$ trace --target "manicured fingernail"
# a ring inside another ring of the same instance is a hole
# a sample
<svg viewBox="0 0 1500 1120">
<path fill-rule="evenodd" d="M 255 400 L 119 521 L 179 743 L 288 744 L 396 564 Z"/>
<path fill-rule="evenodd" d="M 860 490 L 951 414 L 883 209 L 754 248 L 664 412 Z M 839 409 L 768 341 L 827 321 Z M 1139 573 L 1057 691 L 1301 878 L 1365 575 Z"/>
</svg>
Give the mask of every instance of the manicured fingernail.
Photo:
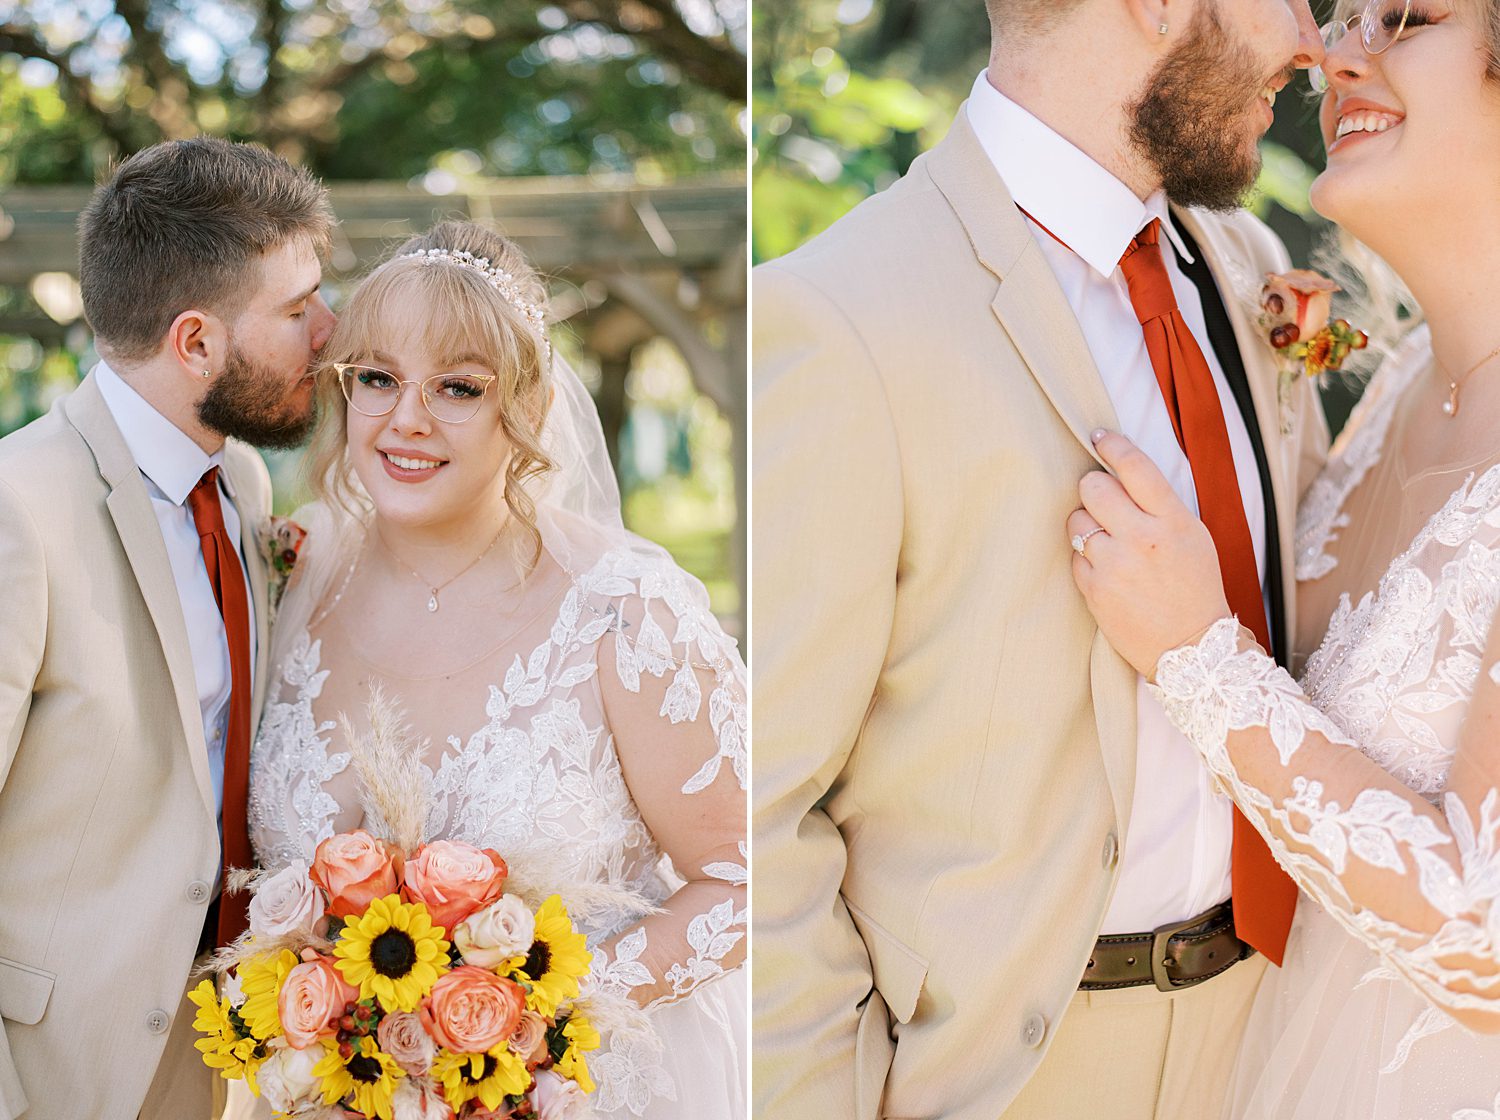
<svg viewBox="0 0 1500 1120">
<path fill-rule="evenodd" d="M 1092 432 L 1090 437 L 1093 443 L 1097 444 L 1106 434 L 1106 430 L 1100 427 Z"/>
</svg>

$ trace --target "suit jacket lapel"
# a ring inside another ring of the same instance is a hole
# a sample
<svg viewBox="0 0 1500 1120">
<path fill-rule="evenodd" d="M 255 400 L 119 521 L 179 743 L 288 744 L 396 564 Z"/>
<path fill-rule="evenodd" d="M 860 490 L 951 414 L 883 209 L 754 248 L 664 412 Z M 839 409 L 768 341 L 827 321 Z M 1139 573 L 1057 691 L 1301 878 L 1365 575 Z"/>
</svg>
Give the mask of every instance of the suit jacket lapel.
<svg viewBox="0 0 1500 1120">
<path fill-rule="evenodd" d="M 1024 219 L 973 132 L 961 107 L 947 136 L 928 156 L 928 174 L 949 202 L 963 227 L 979 262 L 997 277 L 998 288 L 992 303 L 993 312 L 1064 423 L 1097 461 L 1089 434 L 1098 427 L 1118 428 L 1118 419 L 1073 312 Z"/>
<path fill-rule="evenodd" d="M 1096 462 L 1100 462 L 1089 434 L 1100 427 L 1119 429 L 1119 420 L 1073 311 L 1024 219 L 972 130 L 965 110 L 961 107 L 947 137 L 926 157 L 928 174 L 954 210 L 980 263 L 995 276 L 998 286 L 992 302 L 992 312 L 1060 418 Z M 1097 634 L 1091 653 L 1091 683 L 1096 727 L 1120 835 L 1128 830 L 1136 770 L 1136 673 Z"/>
<path fill-rule="evenodd" d="M 1174 209 L 1173 216 L 1186 235 L 1190 246 L 1201 252 L 1201 266 L 1184 269 L 1198 287 L 1215 352 L 1237 398 L 1255 451 L 1266 500 L 1267 567 L 1272 616 L 1273 654 L 1285 666 L 1290 652 L 1289 601 L 1287 574 L 1292 571 L 1292 532 L 1296 507 L 1280 454 L 1275 456 L 1265 442 L 1267 434 L 1279 440 L 1281 423 L 1275 372 L 1271 367 L 1270 352 L 1242 299 L 1235 277 L 1229 274 L 1227 262 L 1232 256 L 1215 235 L 1191 210 Z M 1229 328 L 1230 338 L 1215 328 L 1215 320 Z"/>
<path fill-rule="evenodd" d="M 145 483 L 91 374 L 64 404 L 67 416 L 92 451 L 102 478 L 111 488 L 106 504 L 156 629 L 169 670 L 194 773 L 207 810 L 217 815 L 209 767 L 195 676 L 181 603 L 162 535 Z"/>
</svg>

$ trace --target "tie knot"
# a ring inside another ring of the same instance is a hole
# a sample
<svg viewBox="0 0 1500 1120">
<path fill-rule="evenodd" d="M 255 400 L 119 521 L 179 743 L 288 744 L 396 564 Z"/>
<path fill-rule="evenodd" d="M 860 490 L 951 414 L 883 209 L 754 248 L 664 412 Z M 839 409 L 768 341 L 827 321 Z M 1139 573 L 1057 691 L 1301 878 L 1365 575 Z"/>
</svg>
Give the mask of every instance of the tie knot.
<svg viewBox="0 0 1500 1120">
<path fill-rule="evenodd" d="M 1122 258 L 1120 264 L 1138 320 L 1143 325 L 1152 320 L 1167 316 L 1178 309 L 1176 298 L 1165 264 L 1160 242 L 1160 219 L 1153 219 L 1132 241 Z"/>
<path fill-rule="evenodd" d="M 206 471 L 188 495 L 188 502 L 199 536 L 205 536 L 225 531 L 222 510 L 219 500 L 217 483 L 219 468 L 216 464 Z"/>
</svg>

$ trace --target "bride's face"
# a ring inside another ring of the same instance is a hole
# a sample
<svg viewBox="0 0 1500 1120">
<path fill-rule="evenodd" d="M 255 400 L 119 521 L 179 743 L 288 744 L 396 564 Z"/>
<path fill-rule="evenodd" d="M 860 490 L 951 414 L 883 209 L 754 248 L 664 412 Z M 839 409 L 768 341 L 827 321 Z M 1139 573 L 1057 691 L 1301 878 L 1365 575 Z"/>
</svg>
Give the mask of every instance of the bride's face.
<svg viewBox="0 0 1500 1120">
<path fill-rule="evenodd" d="M 513 449 L 500 424 L 497 390 L 491 383 L 476 414 L 462 423 L 436 419 L 424 404 L 419 384 L 405 384 L 393 412 L 374 418 L 346 405 L 348 452 L 353 469 L 372 500 L 378 516 L 391 525 L 428 530 L 472 525 L 474 517 L 491 517 L 503 488 L 503 476 Z M 419 383 L 431 377 L 452 375 L 454 386 L 495 376 L 476 355 L 438 355 L 422 342 L 420 330 L 408 330 L 381 341 L 358 361 L 390 374 L 393 379 Z"/>
<path fill-rule="evenodd" d="M 1330 87 L 1321 104 L 1320 123 L 1328 155 L 1326 170 L 1315 180 L 1309 195 L 1314 208 L 1378 250 L 1403 234 L 1420 235 L 1423 215 L 1441 207 L 1494 206 L 1494 184 L 1500 180 L 1500 87 L 1486 77 L 1488 50 L 1471 17 L 1448 0 L 1413 0 L 1403 33 L 1385 51 L 1371 56 L 1365 49 L 1358 22 L 1328 53 L 1323 65 Z M 1405 0 L 1388 0 L 1380 15 L 1392 31 L 1398 26 Z"/>
</svg>

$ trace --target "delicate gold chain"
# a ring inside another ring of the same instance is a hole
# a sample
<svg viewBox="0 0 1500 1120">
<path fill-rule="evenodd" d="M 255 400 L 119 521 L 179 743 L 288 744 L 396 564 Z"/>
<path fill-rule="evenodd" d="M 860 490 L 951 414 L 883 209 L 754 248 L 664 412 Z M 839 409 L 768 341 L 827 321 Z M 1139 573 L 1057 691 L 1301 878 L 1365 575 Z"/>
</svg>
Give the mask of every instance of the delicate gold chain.
<svg viewBox="0 0 1500 1120">
<path fill-rule="evenodd" d="M 412 566 L 400 558 L 385 540 L 377 524 L 376 536 L 382 546 L 400 566 L 404 567 L 412 576 L 429 589 L 430 594 L 427 606 L 428 613 L 436 613 L 439 608 L 439 593 L 448 586 L 472 569 L 491 552 L 504 534 L 506 525 L 502 524 L 501 528 L 486 548 L 459 572 L 438 584 L 434 585 Z M 500 593 L 511 590 L 520 584 L 521 579 L 504 588 L 500 589 Z"/>
</svg>

